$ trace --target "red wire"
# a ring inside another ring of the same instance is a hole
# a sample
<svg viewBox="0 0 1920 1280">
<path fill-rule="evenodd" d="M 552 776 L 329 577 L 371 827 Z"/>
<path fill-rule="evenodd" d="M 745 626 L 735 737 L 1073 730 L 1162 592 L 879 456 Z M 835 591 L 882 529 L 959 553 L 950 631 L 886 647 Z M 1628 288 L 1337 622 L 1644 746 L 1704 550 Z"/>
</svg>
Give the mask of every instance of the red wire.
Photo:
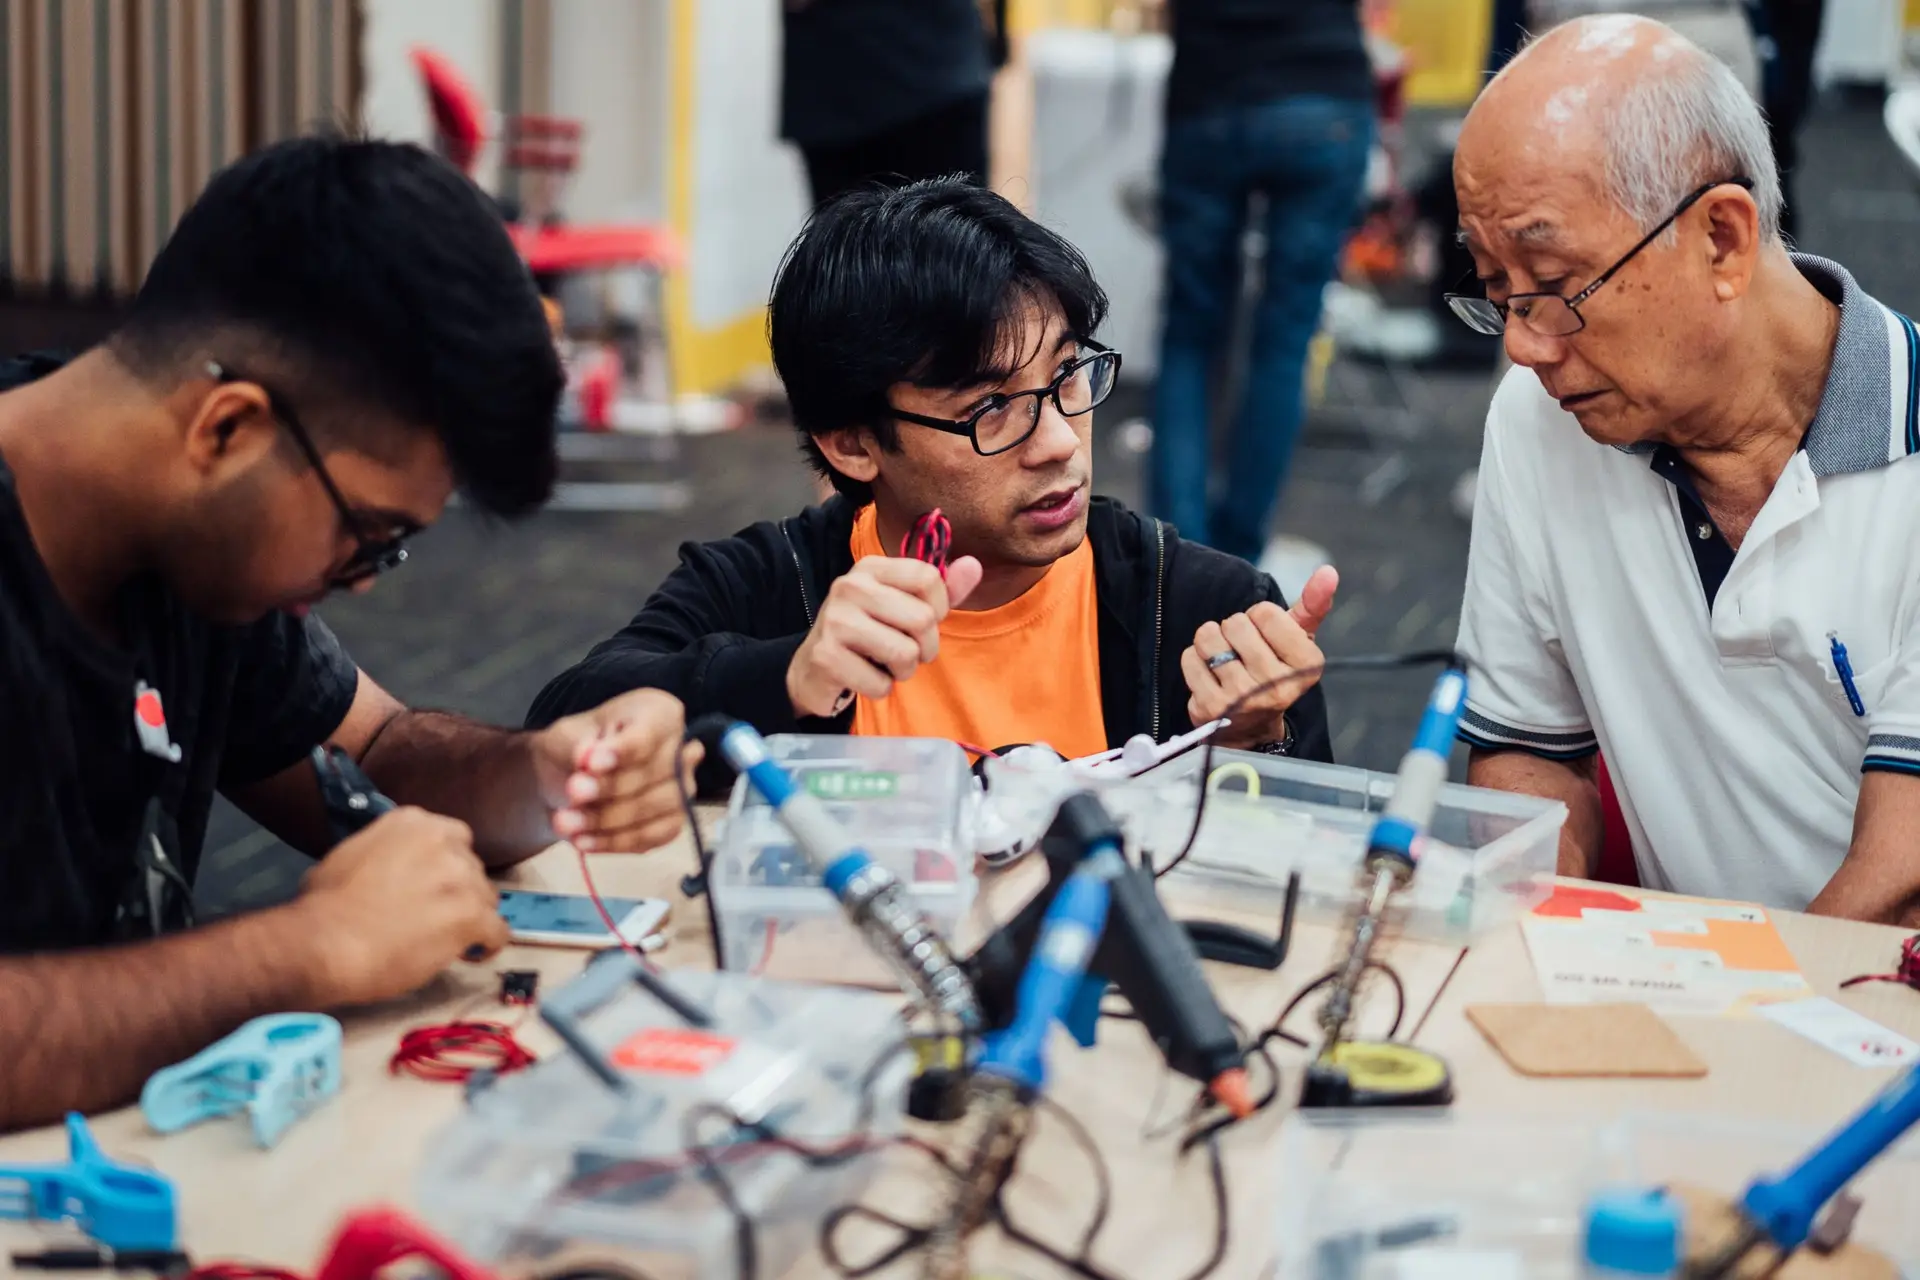
<svg viewBox="0 0 1920 1280">
<path fill-rule="evenodd" d="M 489 1021 L 460 1021 L 411 1029 L 405 1033 L 389 1062 L 390 1073 L 404 1072 L 429 1081 L 463 1084 L 482 1068 L 500 1075 L 523 1069 L 536 1061 L 533 1055 L 515 1039 L 513 1028 L 505 1023 Z"/>
<path fill-rule="evenodd" d="M 586 853 L 575 846 L 582 876 L 588 895 L 609 932 L 640 966 L 651 972 L 658 972 L 649 958 L 631 941 L 622 934 L 604 902 L 593 880 Z"/>
<path fill-rule="evenodd" d="M 1894 973 L 1863 975 L 1846 980 L 1839 985 L 1842 989 L 1869 982 L 1896 982 L 1920 991 L 1920 932 L 1905 940 L 1901 949 L 1901 960 Z"/>
<path fill-rule="evenodd" d="M 945 576 L 952 537 L 951 523 L 937 507 L 918 518 L 902 541 L 900 553 L 902 557 L 914 558 L 933 565 Z"/>
</svg>

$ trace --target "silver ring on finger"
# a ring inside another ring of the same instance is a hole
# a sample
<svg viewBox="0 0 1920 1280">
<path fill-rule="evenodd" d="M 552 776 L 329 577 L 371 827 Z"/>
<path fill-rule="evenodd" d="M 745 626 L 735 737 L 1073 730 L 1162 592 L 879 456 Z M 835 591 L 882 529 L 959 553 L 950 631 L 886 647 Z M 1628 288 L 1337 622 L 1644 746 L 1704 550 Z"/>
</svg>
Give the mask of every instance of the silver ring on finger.
<svg viewBox="0 0 1920 1280">
<path fill-rule="evenodd" d="M 1209 671 L 1216 671 L 1230 664 L 1241 661 L 1240 655 L 1232 649 L 1227 649 L 1206 658 L 1206 666 Z"/>
</svg>

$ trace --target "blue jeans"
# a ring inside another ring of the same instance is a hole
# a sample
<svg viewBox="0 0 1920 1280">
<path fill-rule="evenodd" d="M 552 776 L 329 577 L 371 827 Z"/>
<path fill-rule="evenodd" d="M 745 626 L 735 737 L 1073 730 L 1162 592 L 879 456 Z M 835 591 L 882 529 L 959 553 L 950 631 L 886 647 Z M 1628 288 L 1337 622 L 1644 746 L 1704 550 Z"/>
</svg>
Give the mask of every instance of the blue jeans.
<svg viewBox="0 0 1920 1280">
<path fill-rule="evenodd" d="M 1319 324 L 1324 286 L 1333 278 L 1346 237 L 1358 220 L 1374 126 L 1371 102 L 1302 95 L 1256 105 L 1216 109 L 1169 122 L 1161 163 L 1161 232 L 1166 255 L 1163 330 L 1148 489 L 1149 508 L 1187 537 L 1246 559 L 1258 560 L 1277 495 L 1282 490 L 1303 415 L 1303 373 L 1308 346 Z M 1253 191 L 1267 195 L 1265 280 L 1255 314 L 1243 402 L 1234 418 L 1227 471 L 1217 503 L 1210 500 L 1210 381 L 1212 365 L 1225 348 L 1241 287 L 1242 239 Z"/>
</svg>

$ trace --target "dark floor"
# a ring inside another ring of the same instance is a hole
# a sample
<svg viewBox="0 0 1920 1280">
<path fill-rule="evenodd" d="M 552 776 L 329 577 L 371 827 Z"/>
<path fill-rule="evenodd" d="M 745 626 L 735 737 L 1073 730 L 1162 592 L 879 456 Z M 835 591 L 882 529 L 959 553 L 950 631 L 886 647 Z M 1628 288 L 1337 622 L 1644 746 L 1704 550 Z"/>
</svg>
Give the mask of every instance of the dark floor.
<svg viewBox="0 0 1920 1280">
<path fill-rule="evenodd" d="M 688 479 L 698 496 L 695 508 L 679 516 L 548 512 L 517 528 L 485 528 L 459 513 L 421 539 L 412 561 L 368 597 L 329 604 L 323 613 L 369 672 L 410 703 L 450 708 L 493 721 L 517 723 L 542 682 L 628 618 L 672 564 L 679 541 L 725 534 L 759 517 L 797 510 L 814 492 L 786 429 L 768 425 L 685 442 L 680 462 L 653 472 Z M 1489 379 L 1471 371 L 1415 375 L 1405 389 L 1418 435 L 1400 447 L 1404 481 L 1376 506 L 1361 500 L 1363 484 L 1393 453 L 1388 411 L 1315 415 L 1284 504 L 1280 526 L 1327 546 L 1343 576 L 1339 605 L 1320 636 L 1328 651 L 1350 653 L 1448 644 L 1456 629 L 1469 530 L 1448 508 L 1450 486 L 1475 462 Z M 1884 140 L 1877 102 L 1828 99 L 1811 119 L 1804 142 L 1802 245 L 1846 262 L 1868 290 L 1904 311 L 1920 307 L 1920 256 L 1913 251 L 1920 201 L 1895 150 Z M 1390 770 L 1404 749 L 1432 673 L 1343 676 L 1328 689 L 1338 757 Z M 202 876 L 203 897 L 218 909 L 289 894 L 302 861 L 229 811 L 214 823 Z M 1140 387 L 1102 409 L 1096 474 L 1104 490 L 1131 501 L 1138 493 L 1138 458 L 1119 449 L 1117 428 L 1144 401 Z M 1381 371 L 1342 366 L 1340 402 L 1393 403 Z M 1372 446 L 1356 420 L 1376 429 Z"/>
</svg>

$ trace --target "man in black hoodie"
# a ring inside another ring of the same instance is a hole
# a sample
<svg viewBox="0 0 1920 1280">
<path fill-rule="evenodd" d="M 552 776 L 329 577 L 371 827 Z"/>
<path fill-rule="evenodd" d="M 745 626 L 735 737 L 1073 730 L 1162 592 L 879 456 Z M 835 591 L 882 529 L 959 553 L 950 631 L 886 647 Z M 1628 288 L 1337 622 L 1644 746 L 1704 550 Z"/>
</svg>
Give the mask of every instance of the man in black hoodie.
<svg viewBox="0 0 1920 1280">
<path fill-rule="evenodd" d="M 1273 581 L 1243 561 L 1181 540 L 1172 527 L 1091 495 L 1091 410 L 1111 391 L 1120 356 L 1094 341 L 1107 301 L 1080 253 L 997 195 L 957 180 L 930 180 L 892 191 L 856 191 L 821 208 L 788 251 L 769 308 L 771 344 L 808 460 L 838 491 L 825 504 L 716 542 L 683 546 L 680 564 L 629 624 L 543 690 L 528 717 L 537 726 L 637 686 L 668 690 L 685 702 L 688 718 L 719 711 L 767 731 L 949 737 L 975 750 L 1042 741 L 1073 757 L 1147 734 L 1160 741 L 1233 710 L 1221 743 L 1323 760 L 1331 758 L 1313 633 L 1331 606 L 1338 576 L 1322 566 L 1290 610 Z M 937 507 L 952 524 L 951 557 L 945 571 L 895 552 L 920 517 Z"/>
</svg>

